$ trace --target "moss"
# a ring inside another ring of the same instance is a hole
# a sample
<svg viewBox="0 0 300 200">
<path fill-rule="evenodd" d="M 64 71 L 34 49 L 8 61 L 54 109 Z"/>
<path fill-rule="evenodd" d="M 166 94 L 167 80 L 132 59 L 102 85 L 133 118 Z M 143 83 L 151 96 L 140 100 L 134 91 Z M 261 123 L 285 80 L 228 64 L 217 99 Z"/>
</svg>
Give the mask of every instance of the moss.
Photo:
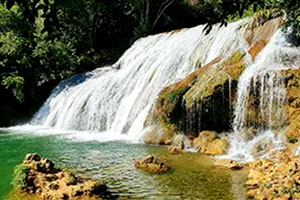
<svg viewBox="0 0 300 200">
<path fill-rule="evenodd" d="M 12 183 L 15 189 L 22 189 L 26 187 L 27 187 L 27 180 L 26 180 L 28 175 L 29 169 L 26 165 L 22 164 L 21 164 L 19 165 L 18 165 L 14 168 L 13 181 Z"/>
<path fill-rule="evenodd" d="M 182 98 L 184 94 L 188 91 L 190 87 L 186 86 L 180 86 L 176 87 L 170 87 L 165 89 L 160 93 L 158 98 L 156 102 L 156 106 L 154 114 L 155 114 L 157 120 L 163 123 L 170 123 L 169 117 L 171 112 L 175 109 L 176 105 L 180 104 Z"/>
<path fill-rule="evenodd" d="M 66 179 L 66 184 L 67 186 L 71 185 L 75 185 L 77 182 L 76 176 L 75 175 L 70 173 L 70 174 L 67 180 Z"/>
<path fill-rule="evenodd" d="M 297 140 L 294 136 L 287 136 L 287 140 L 288 142 L 293 144 L 298 142 L 298 138 Z"/>
<path fill-rule="evenodd" d="M 216 90 L 220 86 L 224 85 L 229 79 L 233 80 L 237 80 L 245 68 L 243 60 L 245 53 L 240 51 L 235 51 L 230 57 L 221 63 L 209 68 L 198 75 L 196 82 L 191 89 L 185 96 L 184 98 L 187 103 L 187 105 L 190 109 L 195 102 L 199 103 L 202 99 L 210 97 Z"/>
<path fill-rule="evenodd" d="M 169 86 L 160 92 L 156 102 L 153 119 L 160 124 L 164 131 L 165 132 L 172 132 L 183 131 L 185 134 L 197 136 L 200 131 L 205 129 L 220 131 L 229 130 L 232 111 L 233 102 L 235 98 L 237 83 L 239 77 L 245 68 L 243 60 L 246 52 L 236 51 L 225 59 L 217 58 L 189 75 L 183 80 Z"/>
</svg>

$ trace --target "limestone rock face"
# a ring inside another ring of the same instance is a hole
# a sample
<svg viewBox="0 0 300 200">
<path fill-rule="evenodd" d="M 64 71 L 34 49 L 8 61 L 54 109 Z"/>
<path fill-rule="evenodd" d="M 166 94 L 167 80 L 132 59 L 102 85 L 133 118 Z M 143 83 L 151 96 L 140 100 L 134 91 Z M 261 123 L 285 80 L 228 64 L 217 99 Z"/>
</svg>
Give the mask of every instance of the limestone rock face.
<svg viewBox="0 0 300 200">
<path fill-rule="evenodd" d="M 193 148 L 199 152 L 201 153 L 213 155 L 219 155 L 226 154 L 229 145 L 228 141 L 219 137 L 218 136 L 216 132 L 210 131 L 204 131 L 200 133 L 198 137 L 193 140 Z"/>
<path fill-rule="evenodd" d="M 54 199 L 52 200 L 61 199 L 100 199 L 99 195 L 104 193 L 107 191 L 107 187 L 99 182 L 95 180 L 87 179 L 80 178 L 71 173 L 61 169 L 55 168 L 53 162 L 46 158 L 41 158 L 38 154 L 27 154 L 22 164 L 16 166 L 14 173 L 14 182 L 15 189 L 19 189 L 27 193 L 35 195 L 39 198 L 44 199 Z"/>
<path fill-rule="evenodd" d="M 285 85 L 287 92 L 287 97 L 286 95 L 287 101 L 285 107 L 285 112 L 287 119 L 288 123 L 286 128 L 285 133 L 287 136 L 288 142 L 293 142 L 291 143 L 297 142 L 300 137 L 300 70 L 298 69 L 292 69 L 290 70 L 284 70 L 282 73 L 285 78 Z"/>
<path fill-rule="evenodd" d="M 144 158 L 142 158 L 139 160 L 135 161 L 135 163 L 134 163 L 136 168 L 142 169 L 146 171 L 153 172 L 157 172 L 159 173 L 168 171 L 170 168 L 170 167 L 166 165 L 166 164 L 162 162 L 162 160 L 153 155 L 149 155 Z"/>
<path fill-rule="evenodd" d="M 162 91 L 157 99 L 154 113 L 154 117 L 161 126 L 164 129 L 171 126 L 175 131 L 183 131 L 186 135 L 196 136 L 201 130 L 212 130 L 221 131 L 229 129 L 232 116 L 233 106 L 236 93 L 237 79 L 245 68 L 243 64 L 244 52 L 237 51 L 228 58 L 222 61 L 222 59 L 218 58 L 189 75 L 182 81 L 169 86 Z"/>
</svg>

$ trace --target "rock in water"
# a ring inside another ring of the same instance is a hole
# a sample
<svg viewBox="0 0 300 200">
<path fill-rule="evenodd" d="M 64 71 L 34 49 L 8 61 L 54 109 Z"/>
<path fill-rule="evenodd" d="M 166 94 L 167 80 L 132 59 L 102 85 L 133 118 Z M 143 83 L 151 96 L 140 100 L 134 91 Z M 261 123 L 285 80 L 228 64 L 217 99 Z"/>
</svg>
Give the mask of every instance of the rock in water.
<svg viewBox="0 0 300 200">
<path fill-rule="evenodd" d="M 107 193 L 107 187 L 99 182 L 95 180 L 87 179 L 80 178 L 71 173 L 61 169 L 55 168 L 54 163 L 47 158 L 41 158 L 38 154 L 34 153 L 35 154 L 27 154 L 22 164 L 16 166 L 14 170 L 14 178 L 13 182 L 15 189 L 19 189 L 26 193 L 36 195 L 40 198 L 45 199 L 100 199 L 100 195 Z"/>
<path fill-rule="evenodd" d="M 135 161 L 135 167 L 141 169 L 146 170 L 144 171 L 155 172 L 159 172 L 159 173 L 168 171 L 170 168 L 170 167 L 166 165 L 166 164 L 162 162 L 162 160 L 153 155 L 149 155 L 144 158 L 142 158 L 139 160 Z"/>
<path fill-rule="evenodd" d="M 243 164 L 241 164 L 233 160 L 227 159 L 217 159 L 214 164 L 214 165 L 219 166 L 225 167 L 233 170 L 238 170 L 243 168 L 244 167 Z"/>
<path fill-rule="evenodd" d="M 176 154 L 181 153 L 184 151 L 185 147 L 184 141 L 182 139 L 177 147 L 175 146 L 168 147 L 168 152 L 172 154 Z"/>
<path fill-rule="evenodd" d="M 193 148 L 199 152 L 201 153 L 213 155 L 219 155 L 226 154 L 227 150 L 229 145 L 227 140 L 223 139 L 222 139 L 218 136 L 216 132 L 212 131 L 202 131 L 197 138 L 194 139 L 193 144 Z"/>
</svg>

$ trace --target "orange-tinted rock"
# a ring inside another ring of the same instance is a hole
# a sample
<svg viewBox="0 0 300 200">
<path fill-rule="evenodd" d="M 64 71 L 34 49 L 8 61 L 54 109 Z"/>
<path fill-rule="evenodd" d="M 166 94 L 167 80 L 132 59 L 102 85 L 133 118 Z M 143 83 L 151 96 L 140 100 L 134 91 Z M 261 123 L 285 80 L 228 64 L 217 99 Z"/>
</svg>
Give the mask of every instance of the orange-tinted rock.
<svg viewBox="0 0 300 200">
<path fill-rule="evenodd" d="M 201 153 L 213 155 L 219 155 L 226 154 L 228 147 L 229 144 L 227 140 L 223 139 L 220 138 L 216 132 L 212 131 L 202 131 L 197 138 L 194 139 L 193 144 L 193 148 L 199 152 Z"/>
<path fill-rule="evenodd" d="M 250 46 L 249 50 L 248 48 L 248 52 L 251 56 L 253 61 L 255 58 L 262 50 L 266 45 L 267 44 L 264 40 L 260 40 L 255 42 Z"/>
<path fill-rule="evenodd" d="M 284 110 L 287 123 L 287 127 L 285 131 L 285 133 L 287 137 L 287 141 L 292 143 L 297 142 L 300 137 L 300 70 L 298 69 L 292 69 L 288 70 L 283 70 L 282 73 L 285 79 L 285 85 L 287 93 L 286 96 L 287 101 Z"/>
<path fill-rule="evenodd" d="M 214 165 L 219 166 L 225 167 L 233 170 L 238 170 L 243 168 L 244 167 L 243 164 L 241 164 L 233 160 L 227 159 L 217 159 L 214 163 Z"/>
<path fill-rule="evenodd" d="M 247 196 L 256 199 L 298 199 L 300 192 L 299 184 L 300 176 L 300 163 L 299 159 L 289 155 L 288 151 L 278 151 L 276 157 L 275 155 L 274 160 L 264 159 L 260 161 L 256 161 L 248 164 L 249 169 L 248 179 L 246 183 L 247 189 Z"/>
<path fill-rule="evenodd" d="M 177 147 L 175 146 L 168 147 L 168 152 L 172 154 L 175 154 L 182 153 L 185 147 L 184 141 L 182 139 L 181 141 Z"/>
<path fill-rule="evenodd" d="M 134 165 L 135 165 L 136 168 L 142 169 L 146 171 L 153 172 L 157 172 L 159 173 L 168 171 L 170 168 L 170 167 L 166 165 L 166 164 L 162 162 L 162 160 L 153 155 L 149 155 L 144 158 L 142 158 L 139 160 L 135 161 Z"/>
<path fill-rule="evenodd" d="M 79 178 L 73 174 L 55 167 L 53 162 L 46 158 L 42 158 L 37 154 L 27 154 L 22 164 L 18 165 L 15 169 L 14 176 L 14 183 L 15 189 L 20 189 L 24 192 L 38 196 L 38 198 L 47 199 L 100 199 L 99 195 L 107 191 L 107 187 L 96 180 Z"/>
<path fill-rule="evenodd" d="M 166 127 L 162 129 L 156 128 L 152 129 L 150 132 L 146 133 L 143 137 L 143 141 L 147 144 L 157 144 L 170 145 L 174 136 L 175 135 L 173 130 L 170 128 Z"/>
</svg>

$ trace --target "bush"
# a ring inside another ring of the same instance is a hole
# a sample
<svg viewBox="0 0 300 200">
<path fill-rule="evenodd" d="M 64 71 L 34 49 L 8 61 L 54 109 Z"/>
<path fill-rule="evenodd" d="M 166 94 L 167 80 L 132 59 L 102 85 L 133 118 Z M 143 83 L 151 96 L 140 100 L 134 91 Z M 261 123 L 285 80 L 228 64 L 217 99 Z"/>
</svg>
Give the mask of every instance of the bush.
<svg viewBox="0 0 300 200">
<path fill-rule="evenodd" d="M 26 179 L 28 175 L 29 168 L 23 164 L 19 164 L 21 165 L 17 165 L 14 169 L 13 180 L 12 185 L 13 183 L 14 188 L 18 189 L 22 189 L 26 187 L 27 187 L 27 183 Z"/>
</svg>

